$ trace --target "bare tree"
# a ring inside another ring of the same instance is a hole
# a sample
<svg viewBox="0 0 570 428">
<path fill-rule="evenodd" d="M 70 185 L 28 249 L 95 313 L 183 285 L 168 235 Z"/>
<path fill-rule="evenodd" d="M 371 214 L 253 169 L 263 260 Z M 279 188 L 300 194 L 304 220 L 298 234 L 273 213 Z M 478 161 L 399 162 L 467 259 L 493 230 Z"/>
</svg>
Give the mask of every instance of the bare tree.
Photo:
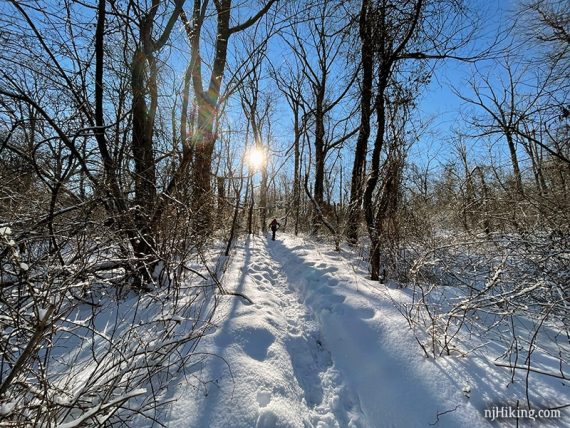
<svg viewBox="0 0 570 428">
<path fill-rule="evenodd" d="M 521 174 L 517 150 L 517 144 L 519 136 L 518 128 L 522 128 L 524 122 L 536 109 L 540 95 L 529 96 L 520 92 L 522 75 L 515 76 L 511 66 L 507 63 L 504 67 L 508 80 L 502 84 L 500 89 L 496 89 L 496 84 L 491 83 L 488 78 L 480 77 L 482 84 L 477 84 L 472 81 L 470 85 L 475 98 L 470 98 L 464 95 L 459 95 L 462 99 L 476 106 L 484 111 L 485 117 L 475 119 L 473 125 L 481 130 L 481 135 L 489 135 L 498 134 L 505 139 L 509 152 L 515 184 L 515 190 L 520 198 L 524 198 L 523 180 Z"/>
<path fill-rule="evenodd" d="M 205 13 L 204 11 L 208 4 L 208 0 L 195 0 L 192 15 L 191 48 L 193 57 L 191 61 L 192 69 L 191 75 L 197 106 L 197 114 L 194 141 L 194 164 L 193 175 L 195 186 L 194 208 L 196 212 L 200 212 L 202 229 L 206 230 L 210 228 L 211 224 L 210 214 L 212 205 L 211 196 L 211 179 L 212 157 L 216 136 L 214 131 L 220 99 L 221 87 L 226 67 L 229 39 L 233 35 L 249 28 L 267 13 L 276 0 L 267 0 L 261 8 L 249 18 L 242 22 L 231 26 L 232 0 L 214 0 L 216 23 L 216 41 L 207 86 L 204 86 L 202 61 L 204 61 L 200 46 Z"/>
<path fill-rule="evenodd" d="M 314 15 L 307 22 L 293 27 L 293 40 L 285 39 L 299 62 L 309 92 L 305 97 L 310 106 L 309 117 L 312 121 L 314 139 L 312 155 L 314 160 L 313 197 L 314 203 L 318 205 L 313 221 L 315 228 L 324 222 L 323 216 L 331 211 L 325 202 L 326 162 L 330 153 L 356 134 L 357 130 L 350 130 L 352 111 L 344 118 L 339 113 L 353 84 L 356 75 L 352 71 L 339 75 L 333 72 L 341 60 L 346 44 L 345 30 L 350 22 L 342 18 L 343 10 L 341 2 L 326 0 L 316 4 L 313 11 L 308 12 Z"/>
<path fill-rule="evenodd" d="M 474 60 L 474 56 L 458 56 L 457 52 L 471 39 L 473 33 L 465 34 L 459 22 L 466 18 L 461 7 L 451 2 L 434 2 L 421 0 L 409 2 L 402 7 L 392 2 L 363 1 L 359 21 L 363 73 L 361 107 L 361 121 L 353 171 L 353 188 L 351 192 L 351 211 L 349 223 L 353 224 L 348 236 L 350 242 L 354 242 L 357 230 L 354 225 L 358 220 L 359 201 L 362 200 L 369 235 L 371 242 L 371 277 L 375 280 L 379 279 L 380 269 L 380 222 L 382 214 L 373 201 L 381 174 L 381 157 L 385 144 L 389 118 L 387 113 L 391 93 L 400 99 L 392 101 L 392 105 L 404 105 L 403 100 L 410 100 L 409 95 L 399 90 L 390 90 L 398 87 L 398 72 L 403 63 L 407 63 L 410 68 L 415 63 L 416 76 L 413 83 L 418 88 L 429 79 L 431 69 L 424 68 L 426 60 L 440 60 L 448 58 L 467 60 Z M 362 180 L 370 131 L 369 120 L 373 109 L 376 115 L 376 135 L 366 182 Z M 445 21 L 437 19 L 444 16 L 455 17 L 456 26 L 446 26 Z M 370 49 L 373 54 L 369 56 Z M 374 70 L 377 74 L 375 79 Z"/>
<path fill-rule="evenodd" d="M 270 119 L 272 100 L 270 95 L 264 95 L 261 87 L 263 76 L 263 63 L 266 54 L 265 49 L 256 49 L 256 43 L 253 43 L 253 52 L 249 53 L 249 58 L 251 65 L 245 68 L 247 75 L 240 79 L 240 85 L 239 90 L 243 112 L 249 123 L 253 136 L 253 148 L 258 159 L 257 160 L 258 165 L 250 165 L 250 167 L 255 167 L 261 169 L 261 177 L 259 201 L 259 208 L 261 225 L 261 229 L 264 234 L 267 230 L 267 203 L 268 183 L 269 141 L 264 141 L 263 128 L 267 126 Z M 251 196 L 253 199 L 253 191 Z"/>
<path fill-rule="evenodd" d="M 293 116 L 293 141 L 290 150 L 293 150 L 294 163 L 293 168 L 293 192 L 291 204 L 293 208 L 295 221 L 294 232 L 296 236 L 299 231 L 301 208 L 301 195 L 302 191 L 301 182 L 301 145 L 303 141 L 303 136 L 307 131 L 307 123 L 309 115 L 309 107 L 304 95 L 304 85 L 305 79 L 300 69 L 300 65 L 297 61 L 294 69 L 292 65 L 286 65 L 281 70 L 272 70 L 272 75 L 279 89 L 284 96 Z"/>
</svg>

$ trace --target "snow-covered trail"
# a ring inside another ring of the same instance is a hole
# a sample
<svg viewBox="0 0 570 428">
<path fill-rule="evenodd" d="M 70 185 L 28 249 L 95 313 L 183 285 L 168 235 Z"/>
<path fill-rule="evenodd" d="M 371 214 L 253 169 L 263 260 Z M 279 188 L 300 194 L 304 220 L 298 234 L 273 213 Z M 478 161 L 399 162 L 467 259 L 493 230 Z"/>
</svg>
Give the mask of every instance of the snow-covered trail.
<svg viewBox="0 0 570 428">
<path fill-rule="evenodd" d="M 218 327 L 199 344 L 200 359 L 168 392 L 168 397 L 175 400 L 163 417 L 167 426 L 188 427 L 425 427 L 438 421 L 437 427 L 486 426 L 487 422 L 462 392 L 464 385 L 450 377 L 442 367 L 422 357 L 405 321 L 392 305 L 386 293 L 400 293 L 396 290 L 385 290 L 355 274 L 346 258 L 294 237 L 281 235 L 276 242 L 254 236 L 239 246 L 224 279 L 225 288 L 247 295 L 255 303 L 247 304 L 243 299 L 227 296 L 221 300 L 216 323 Z"/>
</svg>

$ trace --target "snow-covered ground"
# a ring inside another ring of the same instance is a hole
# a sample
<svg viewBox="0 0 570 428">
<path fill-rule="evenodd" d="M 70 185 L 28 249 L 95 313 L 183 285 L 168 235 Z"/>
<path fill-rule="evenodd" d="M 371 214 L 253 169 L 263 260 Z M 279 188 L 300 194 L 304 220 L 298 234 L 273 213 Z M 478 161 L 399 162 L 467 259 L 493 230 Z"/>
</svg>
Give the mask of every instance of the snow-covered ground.
<svg viewBox="0 0 570 428">
<path fill-rule="evenodd" d="M 480 353 L 467 357 L 424 358 L 407 323 L 391 302 L 408 299 L 405 290 L 393 289 L 364 279 L 364 274 L 354 268 L 347 253 L 336 253 L 323 246 L 281 233 L 276 241 L 254 236 L 238 244 L 223 281 L 225 288 L 248 296 L 254 303 L 232 296 L 223 296 L 215 317 L 216 329 L 202 340 L 197 350 L 203 357 L 170 386 L 164 398 L 174 401 L 158 418 L 168 427 L 417 427 L 434 425 L 439 427 L 486 426 L 491 422 L 484 417 L 484 410 L 513 404 L 524 397 L 523 387 L 511 385 L 508 370 L 496 367 Z M 552 406 L 564 404 L 568 389 L 560 381 L 535 384 L 545 402 Z M 568 424 L 568 416 L 562 409 L 564 420 L 551 420 L 552 427 Z"/>
</svg>

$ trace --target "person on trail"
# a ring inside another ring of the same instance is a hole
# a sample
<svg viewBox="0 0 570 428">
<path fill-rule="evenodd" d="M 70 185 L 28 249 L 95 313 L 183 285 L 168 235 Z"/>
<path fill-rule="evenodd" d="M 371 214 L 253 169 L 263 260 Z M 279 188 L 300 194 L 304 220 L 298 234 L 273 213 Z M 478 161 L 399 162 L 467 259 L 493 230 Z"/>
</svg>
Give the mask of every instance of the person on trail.
<svg viewBox="0 0 570 428">
<path fill-rule="evenodd" d="M 269 226 L 272 232 L 272 240 L 275 241 L 275 238 L 276 232 L 279 228 L 280 227 L 280 223 L 278 223 L 276 219 L 273 219 Z"/>
</svg>

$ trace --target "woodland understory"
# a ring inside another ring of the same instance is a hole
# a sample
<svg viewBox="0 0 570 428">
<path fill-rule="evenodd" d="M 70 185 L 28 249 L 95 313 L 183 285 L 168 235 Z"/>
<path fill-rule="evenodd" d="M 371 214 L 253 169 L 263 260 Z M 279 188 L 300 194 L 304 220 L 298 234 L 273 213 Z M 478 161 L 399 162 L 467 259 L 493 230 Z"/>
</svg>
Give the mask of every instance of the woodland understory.
<svg viewBox="0 0 570 428">
<path fill-rule="evenodd" d="M 305 235 L 341 252 L 359 254 L 378 287 L 391 286 L 409 289 L 414 303 L 400 306 L 425 357 L 468 356 L 475 345 L 465 335 L 497 341 L 505 352 L 499 363 L 515 377 L 537 373 L 567 381 L 570 375 L 570 99 L 570 17 L 564 0 L 525 0 L 506 14 L 501 26 L 489 28 L 480 5 L 463 0 L 259 0 L 241 3 L 230 0 L 7 0 L 0 4 L 0 426 L 117 425 L 127 424 L 134 415 L 165 404 L 154 399 L 170 378 L 193 360 L 200 338 L 209 331 L 218 296 L 227 294 L 222 277 L 236 240 L 248 234 L 267 234 L 270 220 L 277 217 L 281 233 Z M 430 85 L 450 62 L 469 68 L 471 76 L 452 88 L 461 105 L 460 118 L 445 135 L 431 127 L 436 118 L 421 117 L 419 107 Z M 557 372 L 537 367 L 533 358 L 538 349 L 558 362 Z M 125 302 L 138 310 L 123 313 Z M 150 309 L 153 321 L 140 315 Z"/>
</svg>

